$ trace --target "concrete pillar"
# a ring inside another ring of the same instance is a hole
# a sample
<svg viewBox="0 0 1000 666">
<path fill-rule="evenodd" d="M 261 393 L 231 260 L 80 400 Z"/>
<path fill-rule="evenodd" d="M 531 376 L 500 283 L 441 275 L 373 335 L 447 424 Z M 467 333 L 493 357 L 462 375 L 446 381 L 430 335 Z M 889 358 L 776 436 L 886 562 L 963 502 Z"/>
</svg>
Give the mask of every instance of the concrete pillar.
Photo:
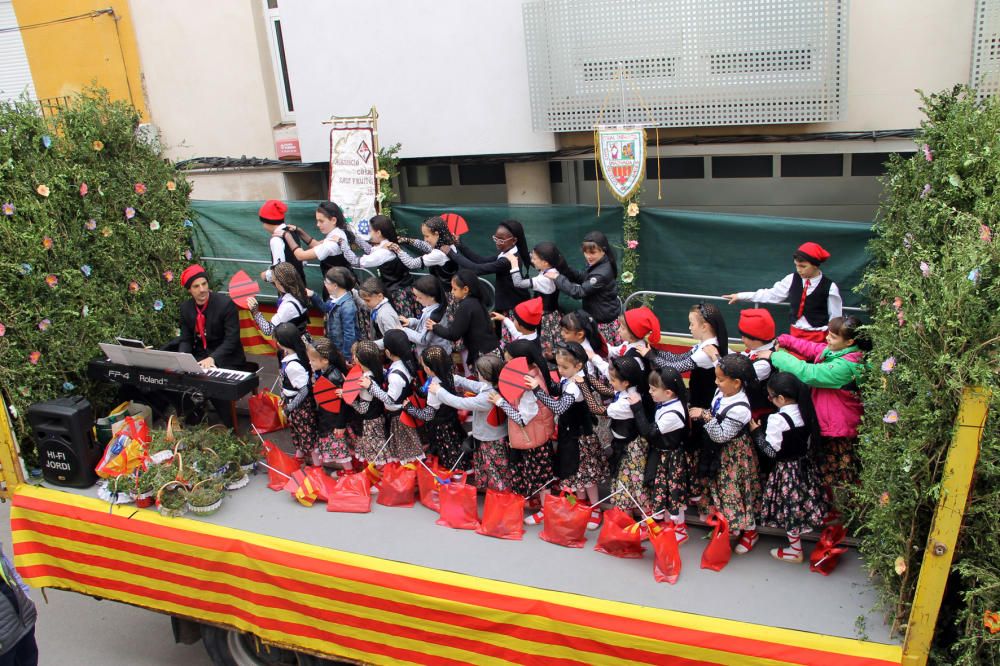
<svg viewBox="0 0 1000 666">
<path fill-rule="evenodd" d="M 505 163 L 505 172 L 508 203 L 552 204 L 552 200 L 549 167 L 548 162 L 544 161 L 537 162 L 511 163 Z"/>
</svg>

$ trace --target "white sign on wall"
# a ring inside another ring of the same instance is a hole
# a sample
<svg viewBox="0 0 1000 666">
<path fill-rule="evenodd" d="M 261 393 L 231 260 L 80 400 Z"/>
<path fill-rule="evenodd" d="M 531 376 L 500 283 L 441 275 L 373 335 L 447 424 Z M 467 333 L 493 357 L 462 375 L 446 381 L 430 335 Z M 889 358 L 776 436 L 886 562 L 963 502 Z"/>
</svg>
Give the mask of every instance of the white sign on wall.
<svg viewBox="0 0 1000 666">
<path fill-rule="evenodd" d="M 364 238 L 368 238 L 369 228 L 369 221 L 376 213 L 376 200 L 377 186 L 375 165 L 376 159 L 372 128 L 333 128 L 330 132 L 330 179 L 329 200 L 338 204 L 343 211 L 348 225 Z"/>
</svg>

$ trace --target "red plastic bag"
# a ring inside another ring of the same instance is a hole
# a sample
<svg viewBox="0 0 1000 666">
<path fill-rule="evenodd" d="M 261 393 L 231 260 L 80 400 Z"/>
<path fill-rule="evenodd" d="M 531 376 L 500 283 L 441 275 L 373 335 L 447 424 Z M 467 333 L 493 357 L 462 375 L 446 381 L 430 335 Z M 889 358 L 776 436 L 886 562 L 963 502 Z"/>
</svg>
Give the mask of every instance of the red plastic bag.
<svg viewBox="0 0 1000 666">
<path fill-rule="evenodd" d="M 841 555 L 847 551 L 847 547 L 839 545 L 846 536 L 846 530 L 843 525 L 837 524 L 826 527 L 822 532 L 818 543 L 810 556 L 810 571 L 816 572 L 826 576 L 830 575 L 839 562 Z"/>
<path fill-rule="evenodd" d="M 391 462 L 382 467 L 382 476 L 376 502 L 382 506 L 411 507 L 415 504 L 416 488 L 416 472 L 413 464 L 401 465 L 397 462 Z"/>
<path fill-rule="evenodd" d="M 479 527 L 475 530 L 479 534 L 503 539 L 522 540 L 524 532 L 524 512 L 525 498 L 520 495 L 507 491 L 496 491 L 489 488 L 486 493 L 482 519 Z"/>
<path fill-rule="evenodd" d="M 558 496 L 551 494 L 545 497 L 543 509 L 544 520 L 542 530 L 539 535 L 541 539 L 559 545 L 576 548 L 582 548 L 586 542 L 586 528 L 591 512 L 591 508 L 576 499 L 575 495 L 568 495 L 564 493 Z"/>
<path fill-rule="evenodd" d="M 677 541 L 675 526 L 672 521 L 668 520 L 662 525 L 655 525 L 649 528 L 649 538 L 654 550 L 654 561 L 653 574 L 656 582 L 665 582 L 675 585 L 681 572 L 682 564 Z"/>
<path fill-rule="evenodd" d="M 420 503 L 426 507 L 436 512 L 440 510 L 439 490 L 442 479 L 447 479 L 451 476 L 448 470 L 440 468 L 436 457 L 430 456 L 424 460 L 425 466 L 417 463 L 416 471 Z"/>
<path fill-rule="evenodd" d="M 311 480 L 318 499 L 316 500 L 324 502 L 328 501 L 329 491 L 330 486 L 333 480 L 321 466 L 307 466 L 304 471 L 306 476 Z"/>
<path fill-rule="evenodd" d="M 283 429 L 287 424 L 286 417 L 280 405 L 278 396 L 269 391 L 248 397 L 248 406 L 251 424 L 259 433 L 267 433 Z"/>
<path fill-rule="evenodd" d="M 732 551 L 729 536 L 729 529 L 728 522 L 721 513 L 715 511 L 706 519 L 706 524 L 714 527 L 709 544 L 703 552 L 701 566 L 702 568 L 720 571 L 727 565 L 731 557 Z"/>
<path fill-rule="evenodd" d="M 436 524 L 457 529 L 468 529 L 475 530 L 479 528 L 477 496 L 476 487 L 466 483 L 464 473 L 461 481 L 454 481 L 440 486 L 440 517 L 436 522 Z"/>
<path fill-rule="evenodd" d="M 149 426 L 144 417 L 139 417 L 127 416 L 124 420 L 124 425 L 116 434 L 128 434 L 130 438 L 135 439 L 147 444 L 152 441 L 152 437 L 150 433 Z"/>
<path fill-rule="evenodd" d="M 371 483 L 365 471 L 352 474 L 345 474 L 336 479 L 331 479 L 328 487 L 327 512 L 334 512 L 367 513 L 371 511 Z"/>
<path fill-rule="evenodd" d="M 645 550 L 641 543 L 639 525 L 625 511 L 615 507 L 605 511 L 603 515 L 603 522 L 594 551 L 603 553 L 622 558 L 642 558 Z"/>
<path fill-rule="evenodd" d="M 269 488 L 276 491 L 282 491 L 292 473 L 300 469 L 300 463 L 292 456 L 284 452 L 269 440 L 265 440 L 263 445 L 266 455 L 266 465 L 268 466 Z"/>
</svg>

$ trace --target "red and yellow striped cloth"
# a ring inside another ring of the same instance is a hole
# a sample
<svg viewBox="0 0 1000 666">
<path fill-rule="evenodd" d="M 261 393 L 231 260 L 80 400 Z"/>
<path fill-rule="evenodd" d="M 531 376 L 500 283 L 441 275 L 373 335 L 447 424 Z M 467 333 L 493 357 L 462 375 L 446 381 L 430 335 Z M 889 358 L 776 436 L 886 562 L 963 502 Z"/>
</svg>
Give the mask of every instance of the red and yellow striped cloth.
<svg viewBox="0 0 1000 666">
<path fill-rule="evenodd" d="M 248 631 L 273 644 L 375 664 L 558 664 L 564 666 L 594 664 L 837 664 L 841 666 L 888 666 L 902 661 L 899 647 L 731 621 L 556 592 L 427 568 L 265 536 L 193 520 L 161 518 L 155 511 L 116 507 L 109 513 L 106 503 L 64 492 L 22 485 L 15 490 L 11 517 L 16 565 L 24 579 L 34 586 L 62 588 Z"/>
<path fill-rule="evenodd" d="M 259 355 L 275 355 L 275 350 L 271 343 L 271 337 L 261 334 L 248 310 L 239 309 L 240 337 L 245 353 Z M 323 316 L 319 311 L 310 308 L 307 330 L 313 336 L 324 336 L 325 332 Z M 276 311 L 276 305 L 260 304 L 258 309 L 268 322 Z"/>
</svg>

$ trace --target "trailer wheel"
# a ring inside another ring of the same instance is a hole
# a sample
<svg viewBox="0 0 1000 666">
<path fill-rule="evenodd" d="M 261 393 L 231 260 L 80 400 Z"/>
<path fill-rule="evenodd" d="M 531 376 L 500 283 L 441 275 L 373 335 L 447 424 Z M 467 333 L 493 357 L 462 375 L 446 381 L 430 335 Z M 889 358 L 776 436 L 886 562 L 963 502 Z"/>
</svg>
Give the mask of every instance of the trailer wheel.
<svg viewBox="0 0 1000 666">
<path fill-rule="evenodd" d="M 252 634 L 224 629 L 210 625 L 202 625 L 201 632 L 206 650 L 215 666 L 320 666 L 337 663 L 309 655 L 261 643 Z"/>
</svg>

